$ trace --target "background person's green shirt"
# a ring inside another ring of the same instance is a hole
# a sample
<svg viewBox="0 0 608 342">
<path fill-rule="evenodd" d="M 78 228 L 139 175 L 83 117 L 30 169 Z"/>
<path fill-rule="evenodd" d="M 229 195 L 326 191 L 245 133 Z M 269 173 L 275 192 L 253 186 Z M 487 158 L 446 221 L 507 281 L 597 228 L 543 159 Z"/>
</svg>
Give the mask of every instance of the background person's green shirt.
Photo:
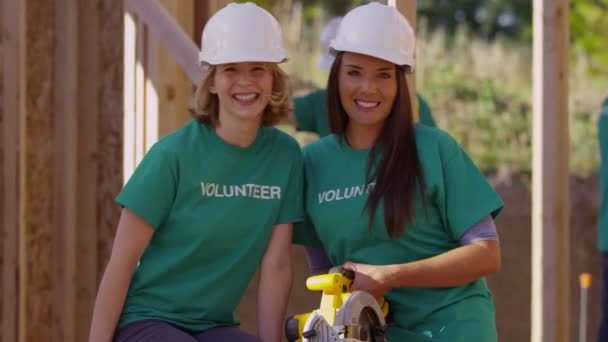
<svg viewBox="0 0 608 342">
<path fill-rule="evenodd" d="M 323 247 L 334 265 L 340 265 L 347 261 L 377 265 L 406 263 L 429 258 L 459 247 L 460 236 L 486 215 L 496 216 L 503 206 L 503 202 L 482 174 L 456 142 L 445 132 L 422 125 L 416 125 L 416 141 L 427 189 L 427 209 L 422 208 L 421 199 L 417 199 L 415 224 L 407 225 L 404 234 L 396 239 L 389 239 L 380 207 L 369 231 L 368 226 L 368 213 L 363 209 L 372 185 L 364 183 L 369 150 L 353 150 L 333 134 L 307 146 L 304 150 L 306 187 L 305 198 L 308 222 L 296 225 L 294 241 L 311 247 Z M 461 342 L 480 341 L 489 342 L 496 341 L 495 312 L 491 294 L 483 278 L 466 285 L 449 288 L 396 288 L 385 295 L 392 308 L 393 322 L 388 331 L 391 341 L 440 341 Z"/>
<path fill-rule="evenodd" d="M 304 96 L 294 98 L 294 112 L 297 123 L 297 130 L 306 131 L 317 133 L 321 137 L 331 134 L 328 121 L 328 115 L 326 107 L 326 98 L 327 94 L 325 89 L 318 89 Z M 436 124 L 433 118 L 431 110 L 427 102 L 421 95 L 417 94 L 418 102 L 419 121 L 427 126 L 436 127 Z"/>
<path fill-rule="evenodd" d="M 601 158 L 600 161 L 600 194 L 602 199 L 601 202 L 598 225 L 599 235 L 598 243 L 600 251 L 604 252 L 608 252 L 608 99 L 607 97 L 603 104 L 602 110 L 599 117 L 598 126 L 598 134 Z"/>
<path fill-rule="evenodd" d="M 238 324 L 233 313 L 259 264 L 275 225 L 300 221 L 303 217 L 303 166 L 300 148 L 295 140 L 274 128 L 260 127 L 255 141 L 250 147 L 242 148 L 230 144 L 221 139 L 213 130 L 193 120 L 179 131 L 160 140 L 146 155 L 116 200 L 121 205 L 130 209 L 151 225 L 155 232 L 133 276 L 119 323 L 120 327 L 137 320 L 158 319 L 192 331 L 200 331 L 219 326 L 230 326 Z"/>
</svg>

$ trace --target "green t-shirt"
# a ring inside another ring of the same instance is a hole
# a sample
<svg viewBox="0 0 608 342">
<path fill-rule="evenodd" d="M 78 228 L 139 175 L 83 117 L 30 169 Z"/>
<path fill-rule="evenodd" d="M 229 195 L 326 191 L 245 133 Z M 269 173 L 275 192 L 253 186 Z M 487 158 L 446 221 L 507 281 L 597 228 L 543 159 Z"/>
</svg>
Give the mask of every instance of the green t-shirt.
<svg viewBox="0 0 608 342">
<path fill-rule="evenodd" d="M 161 139 L 146 155 L 116 200 L 119 204 L 132 210 L 156 230 L 138 265 L 130 285 L 119 324 L 120 327 L 134 321 L 149 319 L 163 320 L 192 331 L 200 331 L 219 326 L 230 326 L 238 324 L 233 313 L 259 264 L 275 225 L 295 222 L 303 220 L 303 161 L 300 148 L 295 140 L 274 128 L 261 127 L 254 143 L 245 149 L 227 143 L 208 127 L 193 120 L 177 132 Z"/>
<path fill-rule="evenodd" d="M 321 138 L 332 133 L 329 127 L 327 108 L 326 110 L 326 90 L 316 90 L 305 96 L 294 98 L 294 111 L 297 122 L 298 130 L 313 132 L 317 133 Z M 437 127 L 432 115 L 431 110 L 427 102 L 421 95 L 417 94 L 418 100 L 418 107 L 420 123 L 424 124 L 431 127 Z"/>
<path fill-rule="evenodd" d="M 600 162 L 600 192 L 602 199 L 599 216 L 599 222 L 598 226 L 599 230 L 599 249 L 603 252 L 608 252 L 608 98 L 605 99 L 599 119 L 598 126 L 598 133 L 601 157 Z"/>
<path fill-rule="evenodd" d="M 373 185 L 364 183 L 369 150 L 354 150 L 335 136 L 331 135 L 307 146 L 304 151 L 305 169 L 307 223 L 297 224 L 294 236 L 295 243 L 313 247 L 323 247 L 334 265 L 340 265 L 347 261 L 377 265 L 406 263 L 429 258 L 459 247 L 459 240 L 462 234 L 486 215 L 496 216 L 503 206 L 502 200 L 458 144 L 446 132 L 416 124 L 416 143 L 426 183 L 427 207 L 425 212 L 420 197 L 416 202 L 416 223 L 408 225 L 400 238 L 390 239 L 385 229 L 381 206 L 372 224 L 371 231 L 368 230 L 368 215 L 364 208 L 368 192 Z M 496 341 L 495 315 L 492 297 L 483 278 L 464 286 L 449 288 L 399 288 L 386 293 L 393 312 L 393 322 L 388 331 L 391 341 L 443 341 L 458 342 L 482 341 L 487 342 Z"/>
<path fill-rule="evenodd" d="M 430 107 L 425 98 L 423 97 L 419 94 L 417 94 L 418 104 L 418 106 L 419 122 L 426 125 L 430 127 L 436 127 L 436 123 L 432 115 L 432 112 Z"/>
</svg>

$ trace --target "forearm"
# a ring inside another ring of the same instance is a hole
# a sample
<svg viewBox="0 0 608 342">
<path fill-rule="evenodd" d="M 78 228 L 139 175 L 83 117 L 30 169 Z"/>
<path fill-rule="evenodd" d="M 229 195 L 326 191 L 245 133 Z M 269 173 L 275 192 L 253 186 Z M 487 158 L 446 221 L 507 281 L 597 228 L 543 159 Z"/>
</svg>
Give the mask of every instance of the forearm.
<svg viewBox="0 0 608 342">
<path fill-rule="evenodd" d="M 434 257 L 409 263 L 383 266 L 387 284 L 390 288 L 413 287 L 450 287 L 461 286 L 472 282 L 488 274 L 498 272 L 500 268 L 500 248 L 497 241 L 483 241 L 457 248 Z"/>
<path fill-rule="evenodd" d="M 258 336 L 265 342 L 275 342 L 282 341 L 283 333 L 283 324 L 285 317 L 286 308 L 288 301 L 293 279 L 293 273 L 291 263 L 291 258 L 287 256 L 287 260 L 279 266 L 266 265 L 262 264 L 260 271 L 260 277 L 257 298 L 257 318 Z"/>
<path fill-rule="evenodd" d="M 95 305 L 89 339 L 89 342 L 111 342 L 125 301 L 132 274 L 132 270 L 128 271 L 120 270 L 121 265 L 111 260 L 102 279 L 96 300 Z"/>
</svg>

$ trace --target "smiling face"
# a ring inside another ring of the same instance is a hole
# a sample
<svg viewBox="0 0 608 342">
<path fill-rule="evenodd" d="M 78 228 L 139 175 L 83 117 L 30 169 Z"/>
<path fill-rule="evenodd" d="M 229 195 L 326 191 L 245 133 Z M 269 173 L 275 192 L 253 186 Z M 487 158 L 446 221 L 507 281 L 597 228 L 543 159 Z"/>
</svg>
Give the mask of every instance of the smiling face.
<svg viewBox="0 0 608 342">
<path fill-rule="evenodd" d="M 349 124 L 377 129 L 382 126 L 390 113 L 397 93 L 396 67 L 393 63 L 373 57 L 356 53 L 346 52 L 342 58 L 338 78 L 339 90 L 341 103 L 349 118 Z"/>
<path fill-rule="evenodd" d="M 227 116 L 240 121 L 261 121 L 263 112 L 269 103 L 271 97 L 273 85 L 273 77 L 272 72 L 266 63 L 256 62 L 243 62 L 218 65 L 212 82 L 209 87 L 209 92 L 218 96 L 219 100 L 219 120 Z"/>
</svg>

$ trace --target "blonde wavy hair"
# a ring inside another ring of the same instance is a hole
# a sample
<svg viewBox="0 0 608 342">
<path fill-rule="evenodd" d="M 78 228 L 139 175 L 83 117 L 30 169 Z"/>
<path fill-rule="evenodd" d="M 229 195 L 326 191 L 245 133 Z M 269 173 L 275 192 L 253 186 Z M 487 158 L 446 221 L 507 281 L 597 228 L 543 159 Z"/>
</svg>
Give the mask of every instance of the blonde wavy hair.
<svg viewBox="0 0 608 342">
<path fill-rule="evenodd" d="M 273 79 L 272 93 L 268 104 L 263 112 L 261 124 L 265 126 L 272 126 L 278 123 L 291 110 L 291 106 L 288 76 L 276 63 L 266 63 L 272 73 Z M 213 64 L 206 69 L 206 74 L 198 85 L 194 94 L 191 112 L 192 116 L 201 123 L 215 128 L 219 122 L 219 99 L 217 95 L 209 92 L 210 85 L 214 78 L 217 68 Z"/>
</svg>

